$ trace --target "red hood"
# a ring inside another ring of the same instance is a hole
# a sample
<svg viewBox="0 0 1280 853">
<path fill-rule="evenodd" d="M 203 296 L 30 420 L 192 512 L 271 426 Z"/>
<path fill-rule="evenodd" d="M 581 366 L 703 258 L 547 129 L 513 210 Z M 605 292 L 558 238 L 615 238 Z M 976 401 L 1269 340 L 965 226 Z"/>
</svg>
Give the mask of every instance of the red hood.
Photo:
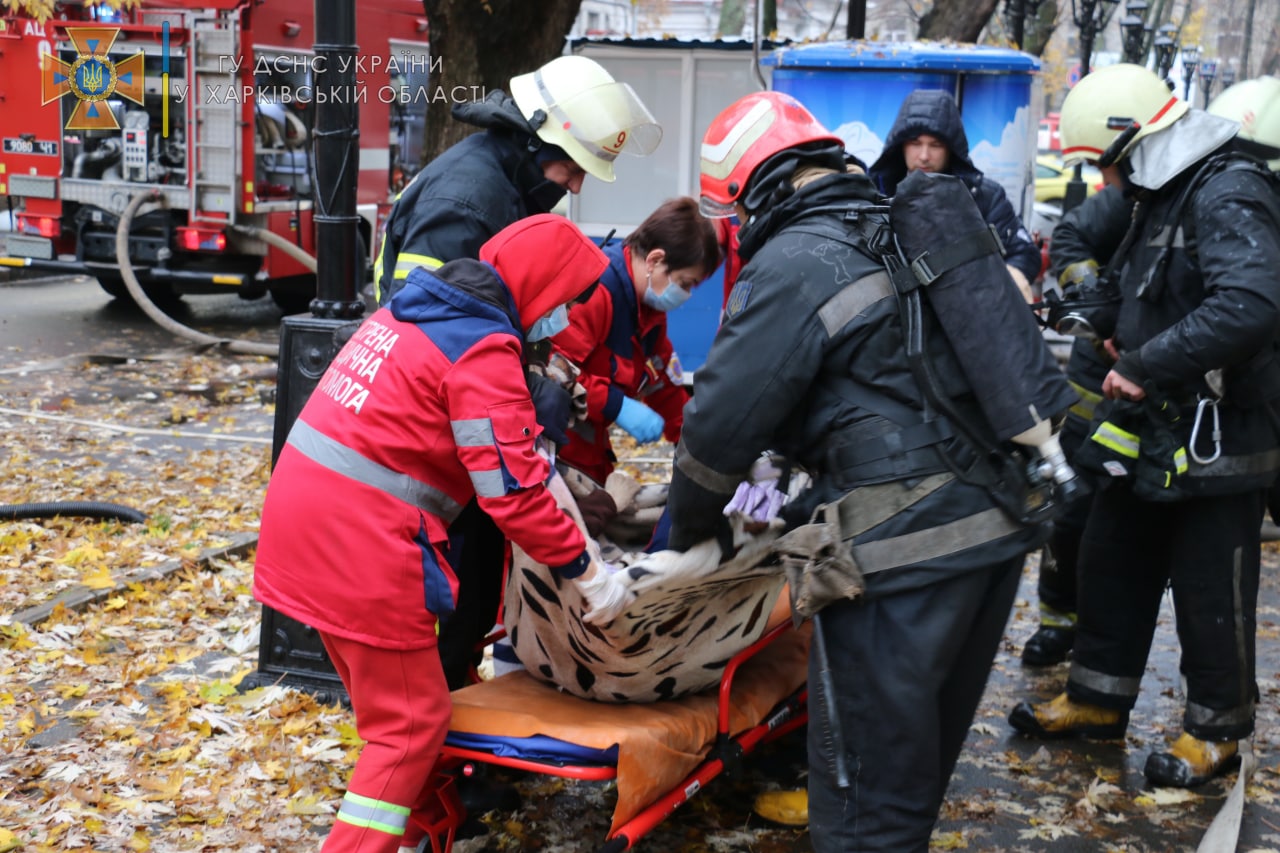
<svg viewBox="0 0 1280 853">
<path fill-rule="evenodd" d="M 481 247 L 479 256 L 482 261 L 492 264 L 513 295 L 523 328 L 526 332 L 537 320 L 559 305 L 568 303 L 597 281 L 608 265 L 608 260 L 602 251 L 574 225 L 562 216 L 551 214 L 540 214 L 522 219 L 499 232 Z"/>
</svg>

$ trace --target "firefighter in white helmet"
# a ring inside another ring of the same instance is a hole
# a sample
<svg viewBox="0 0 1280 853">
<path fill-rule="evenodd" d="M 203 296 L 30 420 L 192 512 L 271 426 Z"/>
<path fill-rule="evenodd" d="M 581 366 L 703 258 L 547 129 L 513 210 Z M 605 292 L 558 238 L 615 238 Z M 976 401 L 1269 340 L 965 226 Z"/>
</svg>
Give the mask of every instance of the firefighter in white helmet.
<svg viewBox="0 0 1280 853">
<path fill-rule="evenodd" d="M 509 82 L 510 94 L 494 89 L 482 101 L 457 104 L 451 110 L 454 119 L 485 129 L 452 146 L 424 168 L 398 198 L 389 217 L 375 269 L 375 285 L 378 302 L 384 305 L 418 265 L 434 268 L 449 260 L 476 256 L 479 246 L 508 224 L 526 216 L 550 211 L 567 192 L 578 192 L 587 173 L 607 183 L 615 180 L 614 161 L 621 152 L 647 156 L 661 140 L 661 127 L 628 84 L 617 81 L 596 61 L 580 56 L 560 56 L 532 72 L 513 77 Z"/>
<path fill-rule="evenodd" d="M 1238 82 L 1220 93 L 1209 105 L 1208 112 L 1241 123 L 1241 128 L 1238 136 L 1241 148 L 1267 161 L 1272 171 L 1280 171 L 1280 77 L 1268 75 Z"/>
<path fill-rule="evenodd" d="M 1260 562 L 1260 530 L 1266 493 L 1280 466 L 1280 339 L 1280 296 L 1276 295 L 1275 272 L 1280 266 L 1280 201 L 1274 177 L 1261 161 L 1240 153 L 1239 123 L 1187 106 L 1146 68 L 1121 63 L 1088 74 L 1066 97 L 1060 122 L 1064 159 L 1092 161 L 1136 202 L 1129 228 L 1102 277 L 1114 282 L 1121 302 L 1109 328 L 1096 328 L 1112 359 L 1089 435 L 1072 460 L 1077 467 L 1091 467 L 1100 483 L 1080 545 L 1077 633 L 1065 692 L 1046 704 L 1020 703 L 1009 716 L 1014 728 L 1033 737 L 1123 738 L 1139 690 L 1166 586 L 1172 588 L 1186 689 L 1183 731 L 1173 744 L 1150 754 L 1144 772 L 1155 785 L 1188 787 L 1201 784 L 1235 765 L 1239 741 L 1253 732 L 1255 711 L 1255 624 Z"/>
<path fill-rule="evenodd" d="M 661 128 L 628 84 L 616 81 L 599 63 L 581 56 L 562 56 L 509 81 L 510 94 L 494 89 L 481 101 L 454 105 L 451 115 L 458 120 L 484 129 L 458 142 L 429 163 L 401 193 L 391 211 L 375 269 L 375 286 L 379 304 L 387 305 L 416 267 L 437 268 L 447 261 L 476 257 L 481 246 L 503 228 L 527 216 L 549 212 L 567 192 L 578 192 L 587 173 L 608 183 L 615 180 L 614 161 L 620 152 L 646 156 L 661 139 Z M 471 504 L 454 523 L 453 531 L 465 535 L 457 611 L 441 634 L 440 647 L 450 688 L 460 687 L 465 681 L 475 646 L 494 624 L 500 600 L 506 542 L 491 521 Z M 527 377 L 540 424 L 550 436 L 564 436 L 570 412 L 570 393 L 550 380 L 531 372 Z"/>
</svg>

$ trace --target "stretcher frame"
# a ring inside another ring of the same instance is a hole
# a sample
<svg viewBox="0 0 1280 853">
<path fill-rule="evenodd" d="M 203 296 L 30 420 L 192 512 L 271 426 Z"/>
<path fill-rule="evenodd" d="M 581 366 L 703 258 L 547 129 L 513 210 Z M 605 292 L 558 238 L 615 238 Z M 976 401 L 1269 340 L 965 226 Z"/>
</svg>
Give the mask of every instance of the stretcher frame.
<svg viewBox="0 0 1280 853">
<path fill-rule="evenodd" d="M 803 726 L 808 722 L 807 685 L 803 685 L 779 703 L 760 721 L 734 736 L 730 731 L 730 699 L 733 681 L 740 666 L 792 628 L 790 621 L 777 625 L 730 659 L 721 677 L 718 690 L 716 736 L 706 757 L 679 783 L 611 833 L 596 853 L 617 853 L 628 850 L 713 779 L 740 766 L 741 760 L 759 747 Z M 427 834 L 418 848 L 419 853 L 450 853 L 458 831 L 468 816 L 455 785 L 459 773 L 468 774 L 475 764 L 488 764 L 557 777 L 588 781 L 610 781 L 617 777 L 616 767 L 608 764 L 582 764 L 496 755 L 481 749 L 463 748 L 446 743 L 432 775 L 429 799 L 423 811 L 411 814 L 410 821 Z"/>
</svg>

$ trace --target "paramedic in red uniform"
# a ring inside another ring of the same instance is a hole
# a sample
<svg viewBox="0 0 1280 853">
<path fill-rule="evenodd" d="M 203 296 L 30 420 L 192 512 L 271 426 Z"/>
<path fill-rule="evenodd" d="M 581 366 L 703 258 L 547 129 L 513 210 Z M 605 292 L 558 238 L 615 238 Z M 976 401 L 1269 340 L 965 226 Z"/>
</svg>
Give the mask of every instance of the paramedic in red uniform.
<svg viewBox="0 0 1280 853">
<path fill-rule="evenodd" d="M 452 708 L 437 649 L 437 623 L 452 613 L 457 585 L 454 562 L 459 545 L 450 524 L 473 497 L 506 537 L 577 585 L 590 606 L 586 622 L 606 624 L 626 606 L 628 593 L 586 549 L 583 534 L 545 488 L 550 464 L 534 450 L 540 433 L 521 364 L 525 341 L 550 336 L 566 323 L 566 305 L 594 283 L 607 266 L 605 255 L 568 220 L 546 213 L 512 224 L 482 246 L 480 260 L 466 259 L 412 272 L 391 302 L 367 319 L 335 358 L 292 427 L 266 492 L 253 591 L 260 602 L 317 629 L 351 700 L 359 735 L 365 742 L 324 849 L 330 853 L 391 853 L 418 840 L 408 818 L 420 801 L 447 731 Z"/>
<path fill-rule="evenodd" d="M 719 248 L 712 222 L 699 213 L 697 200 L 687 197 L 666 200 L 621 243 L 612 243 L 603 250 L 611 263 L 588 301 L 569 309 L 569 327 L 552 339 L 553 346 L 583 370 L 577 381 L 587 390 L 587 421 L 569 432 L 569 442 L 559 452 L 559 460 L 583 472 L 600 484 L 605 482 L 616 461 L 609 438 L 609 424 L 615 423 L 643 444 L 665 436 L 672 444 L 679 440 L 683 406 L 690 397 L 683 384 L 680 366 L 667 333 L 667 312 L 678 308 L 719 265 Z"/>
</svg>

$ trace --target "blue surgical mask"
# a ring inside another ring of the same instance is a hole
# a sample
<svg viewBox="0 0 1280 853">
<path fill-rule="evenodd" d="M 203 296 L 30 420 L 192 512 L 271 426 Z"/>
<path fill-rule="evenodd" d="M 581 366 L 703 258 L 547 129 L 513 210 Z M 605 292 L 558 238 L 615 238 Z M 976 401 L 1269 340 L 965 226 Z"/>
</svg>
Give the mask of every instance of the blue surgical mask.
<svg viewBox="0 0 1280 853">
<path fill-rule="evenodd" d="M 532 342 L 551 338 L 569 326 L 567 305 L 559 305 L 550 314 L 537 320 L 526 334 L 526 340 Z"/>
<path fill-rule="evenodd" d="M 654 294 L 650 283 L 643 296 L 643 301 L 646 306 L 661 312 L 668 312 L 679 307 L 690 298 L 691 292 L 669 281 L 665 290 L 660 294 Z"/>
</svg>

